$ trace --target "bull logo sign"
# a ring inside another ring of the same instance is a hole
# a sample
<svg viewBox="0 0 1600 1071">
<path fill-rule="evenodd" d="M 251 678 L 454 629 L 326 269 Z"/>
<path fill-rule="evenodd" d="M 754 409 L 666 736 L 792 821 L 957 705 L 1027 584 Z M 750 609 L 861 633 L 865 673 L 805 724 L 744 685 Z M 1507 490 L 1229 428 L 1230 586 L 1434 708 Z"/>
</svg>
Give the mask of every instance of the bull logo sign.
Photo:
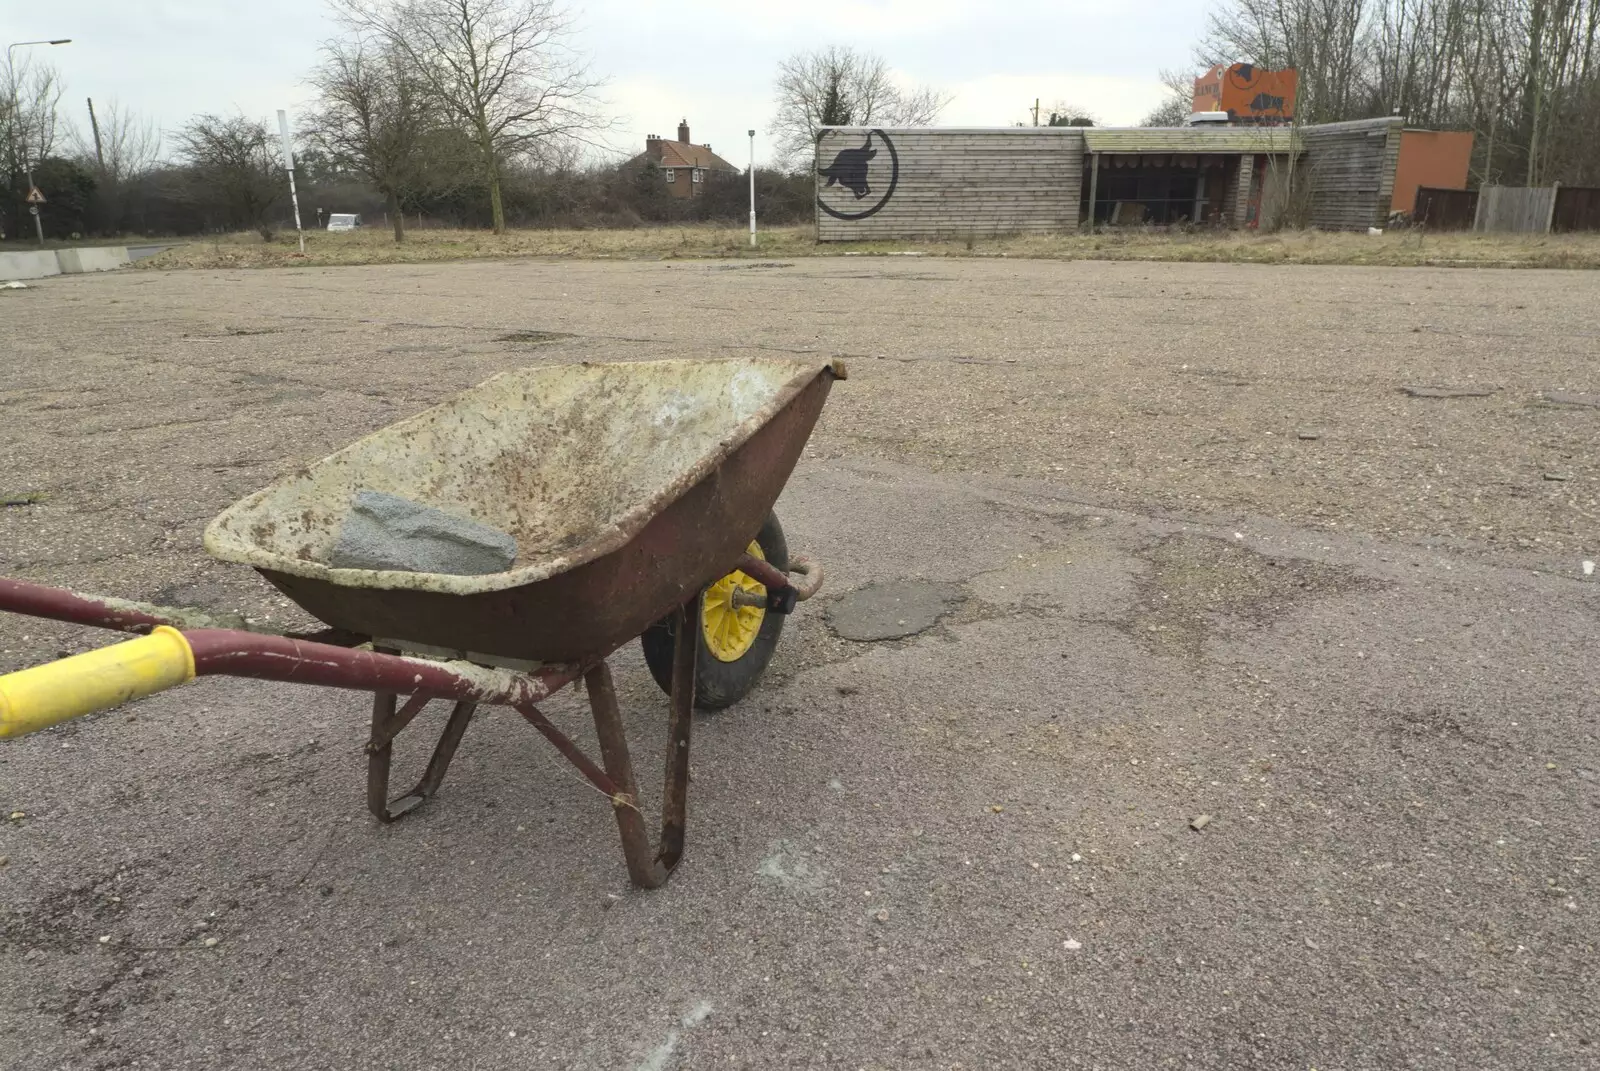
<svg viewBox="0 0 1600 1071">
<path fill-rule="evenodd" d="M 1228 66 L 1214 66 L 1194 82 L 1193 110 L 1226 112 L 1234 125 L 1282 125 L 1293 121 L 1298 78 L 1295 69 L 1269 70 L 1245 62 Z"/>
<path fill-rule="evenodd" d="M 886 206 L 893 196 L 899 180 L 898 154 L 890 137 L 882 129 L 871 129 L 864 134 L 828 129 L 819 133 L 817 153 L 817 203 L 822 210 L 835 218 L 846 221 L 866 220 Z"/>
</svg>

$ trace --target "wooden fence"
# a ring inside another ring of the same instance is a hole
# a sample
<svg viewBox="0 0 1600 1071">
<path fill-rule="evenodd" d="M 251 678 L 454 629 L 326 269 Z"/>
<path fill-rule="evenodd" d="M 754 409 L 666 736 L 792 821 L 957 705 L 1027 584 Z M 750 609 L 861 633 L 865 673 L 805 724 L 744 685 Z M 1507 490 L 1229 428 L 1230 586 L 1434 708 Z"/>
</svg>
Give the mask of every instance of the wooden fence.
<svg viewBox="0 0 1600 1071">
<path fill-rule="evenodd" d="M 1552 219 L 1552 230 L 1558 232 L 1600 231 L 1600 188 L 1560 186 L 1557 191 Z"/>
<path fill-rule="evenodd" d="M 1481 232 L 1524 233 L 1546 233 L 1550 228 L 1556 193 L 1555 187 L 1519 187 L 1485 186 L 1479 190 L 1474 230 Z"/>
<path fill-rule="evenodd" d="M 1508 187 L 1486 186 L 1479 191 L 1473 229 L 1480 232 L 1529 233 L 1600 231 L 1600 188 L 1556 186 L 1549 187 Z"/>
<path fill-rule="evenodd" d="M 1433 231 L 1461 231 L 1473 229 L 1479 195 L 1477 191 L 1428 187 L 1418 187 L 1413 218 L 1413 223 Z"/>
</svg>

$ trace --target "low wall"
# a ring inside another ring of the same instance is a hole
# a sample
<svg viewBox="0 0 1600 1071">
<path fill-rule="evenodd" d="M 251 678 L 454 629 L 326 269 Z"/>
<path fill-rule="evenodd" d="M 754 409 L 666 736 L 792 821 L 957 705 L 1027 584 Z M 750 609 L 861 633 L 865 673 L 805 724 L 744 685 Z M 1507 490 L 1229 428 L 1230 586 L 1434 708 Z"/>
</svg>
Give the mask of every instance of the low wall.
<svg viewBox="0 0 1600 1071">
<path fill-rule="evenodd" d="M 38 252 L 0 252 L 0 281 L 34 279 L 61 274 L 61 266 L 54 251 L 40 251 Z"/>
<path fill-rule="evenodd" d="M 126 247 L 88 247 L 86 248 L 64 249 L 56 251 L 61 271 L 70 274 L 113 270 L 131 263 Z"/>
<path fill-rule="evenodd" d="M 0 281 L 35 279 L 62 274 L 74 274 L 113 270 L 131 263 L 126 247 L 83 247 L 79 248 L 30 252 L 0 252 Z"/>
</svg>

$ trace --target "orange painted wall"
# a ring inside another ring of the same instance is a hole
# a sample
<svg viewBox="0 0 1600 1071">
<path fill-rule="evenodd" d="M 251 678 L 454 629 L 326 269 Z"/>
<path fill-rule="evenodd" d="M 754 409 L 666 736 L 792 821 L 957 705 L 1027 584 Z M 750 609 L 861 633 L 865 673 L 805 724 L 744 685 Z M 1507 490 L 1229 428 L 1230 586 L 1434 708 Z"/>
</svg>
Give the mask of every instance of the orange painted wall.
<svg viewBox="0 0 1600 1071">
<path fill-rule="evenodd" d="M 1402 133 L 1390 212 L 1413 212 L 1418 188 L 1422 186 L 1455 189 L 1466 189 L 1474 137 L 1473 132 L 1406 130 Z"/>
<path fill-rule="evenodd" d="M 1293 119 L 1297 87 L 1297 73 L 1293 68 L 1274 71 L 1247 64 L 1234 64 L 1227 67 L 1215 66 L 1194 82 L 1193 111 L 1227 111 L 1237 123 L 1283 124 Z"/>
</svg>

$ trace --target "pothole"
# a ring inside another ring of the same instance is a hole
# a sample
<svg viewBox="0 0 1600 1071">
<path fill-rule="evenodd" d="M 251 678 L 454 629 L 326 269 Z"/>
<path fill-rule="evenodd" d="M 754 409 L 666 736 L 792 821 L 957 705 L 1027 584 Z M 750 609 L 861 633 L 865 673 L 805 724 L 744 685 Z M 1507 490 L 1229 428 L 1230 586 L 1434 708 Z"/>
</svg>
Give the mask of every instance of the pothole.
<svg viewBox="0 0 1600 1071">
<path fill-rule="evenodd" d="M 1600 408 L 1600 394 L 1592 394 L 1566 391 L 1552 390 L 1541 393 L 1541 399 L 1546 405 Z"/>
<path fill-rule="evenodd" d="M 1240 544 L 1206 536 L 1178 535 L 1165 539 L 1146 557 L 1153 569 L 1139 584 L 1139 600 L 1126 625 L 1136 639 L 1160 652 L 1199 655 L 1209 635 L 1228 619 L 1258 628 L 1271 623 L 1307 599 L 1382 588 L 1346 566 L 1334 566 L 1303 559 L 1263 555 Z"/>
<path fill-rule="evenodd" d="M 572 333 L 562 332 L 531 330 L 508 333 L 495 339 L 495 342 L 527 344 L 545 344 L 575 337 Z"/>
<path fill-rule="evenodd" d="M 1435 399 L 1485 398 L 1494 396 L 1499 390 L 1495 387 L 1454 387 L 1427 385 L 1410 385 L 1401 388 L 1402 392 L 1414 398 Z"/>
<path fill-rule="evenodd" d="M 905 638 L 927 630 L 965 601 L 966 595 L 960 585 L 919 580 L 875 583 L 849 593 L 834 601 L 828 608 L 828 622 L 831 629 L 842 638 L 858 642 L 873 642 Z"/>
</svg>

